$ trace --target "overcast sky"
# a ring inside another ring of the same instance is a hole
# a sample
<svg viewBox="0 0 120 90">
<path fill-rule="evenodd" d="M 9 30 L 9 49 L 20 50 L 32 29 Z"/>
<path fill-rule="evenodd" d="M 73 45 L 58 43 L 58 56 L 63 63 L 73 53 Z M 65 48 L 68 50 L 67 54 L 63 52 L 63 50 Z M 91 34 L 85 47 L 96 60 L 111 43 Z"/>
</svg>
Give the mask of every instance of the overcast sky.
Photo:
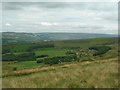
<svg viewBox="0 0 120 90">
<path fill-rule="evenodd" d="M 113 34 L 117 34 L 118 32 L 118 23 L 117 25 L 118 19 L 118 4 L 115 2 L 105 2 L 107 3 L 99 2 L 23 2 L 25 3 L 19 2 L 5 2 L 2 4 L 3 12 L 3 31 L 6 32 L 6 31 L 13 32 L 40 32 L 38 33 L 45 32 L 60 32 L 79 33 L 100 33 Z"/>
</svg>

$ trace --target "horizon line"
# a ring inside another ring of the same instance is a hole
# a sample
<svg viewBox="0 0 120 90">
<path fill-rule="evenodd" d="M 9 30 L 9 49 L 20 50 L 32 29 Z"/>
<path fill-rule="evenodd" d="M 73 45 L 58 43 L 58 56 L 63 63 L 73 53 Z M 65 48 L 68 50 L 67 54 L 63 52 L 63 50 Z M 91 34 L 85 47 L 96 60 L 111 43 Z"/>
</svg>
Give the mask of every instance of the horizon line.
<svg viewBox="0 0 120 90">
<path fill-rule="evenodd" d="M 91 33 L 87 32 L 89 33 L 79 32 L 13 32 L 7 31 L 4 31 L 0 32 L 1 33 L 73 33 L 77 34 L 77 33 L 90 34 L 108 34 L 117 35 L 119 34 L 113 33 Z"/>
</svg>

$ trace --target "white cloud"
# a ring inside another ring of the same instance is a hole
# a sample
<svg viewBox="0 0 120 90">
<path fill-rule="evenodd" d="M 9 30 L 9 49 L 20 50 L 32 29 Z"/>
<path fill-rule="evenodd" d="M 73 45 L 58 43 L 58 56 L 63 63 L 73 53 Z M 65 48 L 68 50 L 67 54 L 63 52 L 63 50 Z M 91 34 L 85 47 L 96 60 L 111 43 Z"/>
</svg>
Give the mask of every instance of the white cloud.
<svg viewBox="0 0 120 90">
<path fill-rule="evenodd" d="M 95 17 L 94 20 L 103 20 L 103 18 L 99 17 Z"/>
<path fill-rule="evenodd" d="M 6 23 L 5 26 L 11 26 L 11 24 L 10 23 Z"/>
<path fill-rule="evenodd" d="M 39 22 L 41 23 L 37 23 L 35 24 L 39 24 L 43 26 L 55 26 L 59 25 L 59 23 L 55 23 L 43 22 Z"/>
</svg>

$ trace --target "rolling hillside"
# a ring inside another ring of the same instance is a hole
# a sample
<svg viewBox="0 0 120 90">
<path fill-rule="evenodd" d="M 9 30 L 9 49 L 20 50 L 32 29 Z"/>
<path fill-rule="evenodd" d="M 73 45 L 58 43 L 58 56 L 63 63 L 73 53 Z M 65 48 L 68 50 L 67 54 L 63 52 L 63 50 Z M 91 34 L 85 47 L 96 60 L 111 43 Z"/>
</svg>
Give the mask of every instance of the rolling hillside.
<svg viewBox="0 0 120 90">
<path fill-rule="evenodd" d="M 93 61 L 99 59 L 105 59 L 114 58 L 118 56 L 118 39 L 116 38 L 99 38 L 95 39 L 88 39 L 72 40 L 54 41 L 48 42 L 30 43 L 13 44 L 9 44 L 3 45 L 3 50 L 2 54 L 3 58 L 3 61 L 8 61 L 6 62 L 13 61 L 11 62 L 17 61 L 20 63 L 14 63 L 12 67 L 10 68 L 5 68 L 5 70 L 3 66 L 3 72 L 10 71 L 13 69 L 14 65 L 16 66 L 17 64 L 18 66 L 21 64 L 25 65 L 25 67 L 19 67 L 16 69 L 20 70 L 26 68 L 31 68 L 39 66 L 39 64 L 36 63 L 36 61 L 43 60 L 50 61 L 45 59 L 51 59 L 53 60 L 51 63 L 54 61 L 58 61 L 56 60 L 59 58 L 68 58 L 68 62 L 70 62 L 69 60 L 76 58 L 71 56 L 77 55 L 78 60 L 76 61 L 83 60 Z M 49 62 L 41 62 L 40 64 L 40 68 L 42 66 L 50 65 L 48 64 L 44 64 Z M 7 66 L 11 66 L 11 64 L 7 64 Z M 30 57 L 30 56 L 34 56 L 35 57 Z M 62 61 L 65 63 L 67 62 Z M 24 56 L 27 55 L 29 56 Z M 29 65 L 30 63 L 30 67 Z M 72 59 L 69 59 L 70 58 Z M 56 63 L 58 62 L 55 62 Z"/>
<path fill-rule="evenodd" d="M 3 76 L 2 82 L 3 88 L 118 88 L 118 50 L 118 38 L 114 37 L 111 38 L 102 38 L 86 39 L 72 40 L 50 41 L 43 42 L 29 43 L 6 44 L 3 45 L 2 60 L 3 58 L 2 67 L 2 78 Z"/>
<path fill-rule="evenodd" d="M 18 43 L 33 42 L 37 42 L 46 41 L 50 41 L 65 40 L 69 40 L 80 39 L 95 38 L 110 37 L 117 37 L 117 35 L 102 34 L 97 34 L 83 33 L 22 33 L 8 32 L 3 32 L 2 35 L 2 41 L 3 45 L 5 43 Z"/>
</svg>

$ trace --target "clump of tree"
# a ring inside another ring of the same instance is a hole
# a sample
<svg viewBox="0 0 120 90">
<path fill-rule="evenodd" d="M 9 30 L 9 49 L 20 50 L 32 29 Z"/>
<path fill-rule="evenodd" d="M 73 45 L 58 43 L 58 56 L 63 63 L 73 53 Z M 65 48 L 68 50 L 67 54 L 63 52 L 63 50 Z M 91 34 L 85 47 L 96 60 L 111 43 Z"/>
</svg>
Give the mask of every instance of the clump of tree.
<svg viewBox="0 0 120 90">
<path fill-rule="evenodd" d="M 35 53 L 31 52 L 26 52 L 21 54 L 20 53 L 17 57 L 17 60 L 20 61 L 32 61 L 36 60 Z"/>
<path fill-rule="evenodd" d="M 48 55 L 39 55 L 41 56 L 36 56 L 36 58 L 39 58 L 48 57 Z"/>
<path fill-rule="evenodd" d="M 96 56 L 104 54 L 110 50 L 111 50 L 111 47 L 107 46 L 96 46 L 88 48 L 91 50 L 95 50 L 98 51 L 94 54 L 92 55 L 95 56 Z"/>
<path fill-rule="evenodd" d="M 3 47 L 2 50 L 2 54 L 9 53 L 10 51 L 11 50 L 5 47 Z"/>
<path fill-rule="evenodd" d="M 58 64 L 63 62 L 67 62 L 78 61 L 78 59 L 76 55 L 72 55 L 70 56 L 59 56 L 48 58 L 43 59 L 39 60 L 37 60 L 37 63 L 41 63 L 53 65 L 51 64 Z"/>
<path fill-rule="evenodd" d="M 35 53 L 31 52 L 24 52 L 26 53 L 22 53 L 18 55 L 14 54 L 11 53 L 2 55 L 2 61 L 31 61 L 36 60 Z"/>
<path fill-rule="evenodd" d="M 17 56 L 15 54 L 9 53 L 7 54 L 2 55 L 2 61 L 16 61 L 17 60 Z"/>
<path fill-rule="evenodd" d="M 40 45 L 36 45 L 32 46 L 25 51 L 30 51 L 28 52 L 35 50 L 33 49 L 44 48 L 50 48 L 54 47 L 54 44 L 38 44 Z"/>
</svg>

